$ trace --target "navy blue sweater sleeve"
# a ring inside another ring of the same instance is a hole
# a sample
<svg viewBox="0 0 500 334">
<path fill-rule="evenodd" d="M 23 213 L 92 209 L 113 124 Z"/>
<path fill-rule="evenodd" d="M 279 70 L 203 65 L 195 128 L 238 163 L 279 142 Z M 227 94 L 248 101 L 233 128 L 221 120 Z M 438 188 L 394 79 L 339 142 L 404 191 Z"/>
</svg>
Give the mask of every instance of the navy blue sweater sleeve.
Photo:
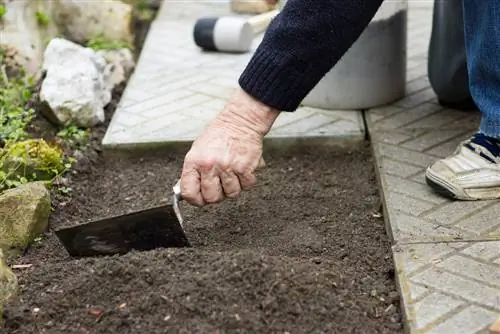
<svg viewBox="0 0 500 334">
<path fill-rule="evenodd" d="M 266 104 L 282 111 L 295 111 L 305 97 L 329 70 L 334 66 L 357 39 L 375 15 L 383 0 L 288 0 L 285 6 L 271 23 L 268 28 L 261 43 L 245 69 L 239 79 L 239 84 L 244 91 Z"/>
</svg>

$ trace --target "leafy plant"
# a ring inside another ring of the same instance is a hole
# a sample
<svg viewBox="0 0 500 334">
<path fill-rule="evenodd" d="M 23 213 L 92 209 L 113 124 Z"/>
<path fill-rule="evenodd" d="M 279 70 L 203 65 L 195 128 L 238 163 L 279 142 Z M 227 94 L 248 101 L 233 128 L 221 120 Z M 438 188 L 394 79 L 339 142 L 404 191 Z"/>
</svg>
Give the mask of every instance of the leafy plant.
<svg viewBox="0 0 500 334">
<path fill-rule="evenodd" d="M 108 39 L 102 35 L 100 35 L 88 41 L 87 46 L 87 47 L 91 48 L 96 51 L 103 50 L 115 50 L 125 48 L 131 49 L 134 47 L 128 43 L 121 41 L 113 41 Z"/>
<path fill-rule="evenodd" d="M 44 27 L 48 26 L 49 22 L 50 22 L 50 18 L 49 17 L 46 13 L 37 11 L 36 14 L 35 12 L 37 22 L 39 25 Z"/>
<path fill-rule="evenodd" d="M 42 139 L 31 139 L 14 143 L 10 141 L 0 153 L 0 191 L 11 188 L 33 181 L 44 181 L 49 184 L 57 177 L 69 169 L 74 161 L 71 157 L 66 159 L 61 148 L 49 144 Z"/>
<path fill-rule="evenodd" d="M 1 21 L 7 12 L 7 9 L 4 4 L 0 4 L 0 19 Z"/>
<path fill-rule="evenodd" d="M 0 139 L 15 142 L 27 138 L 26 127 L 35 116 L 35 111 L 31 108 L 25 108 L 32 96 L 32 88 L 34 84 L 34 79 L 25 75 L 18 78 L 8 78 L 4 65 L 0 69 Z"/>
<path fill-rule="evenodd" d="M 57 136 L 63 139 L 76 143 L 84 143 L 85 141 L 88 137 L 89 131 L 84 129 L 82 129 L 75 125 L 69 125 L 62 129 L 57 133 Z"/>
</svg>

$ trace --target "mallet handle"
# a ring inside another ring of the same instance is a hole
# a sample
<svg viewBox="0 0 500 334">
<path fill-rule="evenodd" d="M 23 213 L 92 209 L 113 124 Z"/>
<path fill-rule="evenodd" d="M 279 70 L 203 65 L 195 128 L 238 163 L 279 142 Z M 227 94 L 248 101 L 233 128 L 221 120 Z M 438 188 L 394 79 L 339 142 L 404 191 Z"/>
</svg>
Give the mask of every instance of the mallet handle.
<svg viewBox="0 0 500 334">
<path fill-rule="evenodd" d="M 280 10 L 276 9 L 275 10 L 269 11 L 265 13 L 254 16 L 247 20 L 247 22 L 251 25 L 253 29 L 255 34 L 258 34 L 264 31 L 270 23 L 279 12 L 279 11 Z"/>
</svg>

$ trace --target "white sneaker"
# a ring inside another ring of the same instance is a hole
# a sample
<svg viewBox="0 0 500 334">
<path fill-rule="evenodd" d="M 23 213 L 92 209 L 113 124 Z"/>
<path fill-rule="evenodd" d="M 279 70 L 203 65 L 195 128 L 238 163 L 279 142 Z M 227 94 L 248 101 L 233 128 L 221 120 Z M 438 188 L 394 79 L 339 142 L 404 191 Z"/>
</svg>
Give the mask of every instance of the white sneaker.
<svg viewBox="0 0 500 334">
<path fill-rule="evenodd" d="M 481 134 L 475 134 L 474 136 L 461 144 L 452 155 L 444 159 L 438 161 L 426 169 L 426 181 L 435 191 L 444 196 L 460 200 L 477 200 L 500 199 L 500 140 L 491 138 Z"/>
</svg>

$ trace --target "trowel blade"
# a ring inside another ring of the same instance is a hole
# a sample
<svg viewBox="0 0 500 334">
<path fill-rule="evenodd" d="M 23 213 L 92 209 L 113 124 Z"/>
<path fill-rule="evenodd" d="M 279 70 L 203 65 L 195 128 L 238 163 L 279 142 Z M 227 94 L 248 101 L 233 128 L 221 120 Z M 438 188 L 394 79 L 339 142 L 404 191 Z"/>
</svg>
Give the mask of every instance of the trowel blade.
<svg viewBox="0 0 500 334">
<path fill-rule="evenodd" d="M 173 205 L 170 204 L 135 212 L 94 221 L 80 225 L 55 231 L 57 236 L 72 257 L 83 257 L 105 255 L 123 254 L 133 250 L 143 251 L 158 248 L 181 247 L 190 247 L 189 243 L 181 224 L 176 215 Z"/>
</svg>

